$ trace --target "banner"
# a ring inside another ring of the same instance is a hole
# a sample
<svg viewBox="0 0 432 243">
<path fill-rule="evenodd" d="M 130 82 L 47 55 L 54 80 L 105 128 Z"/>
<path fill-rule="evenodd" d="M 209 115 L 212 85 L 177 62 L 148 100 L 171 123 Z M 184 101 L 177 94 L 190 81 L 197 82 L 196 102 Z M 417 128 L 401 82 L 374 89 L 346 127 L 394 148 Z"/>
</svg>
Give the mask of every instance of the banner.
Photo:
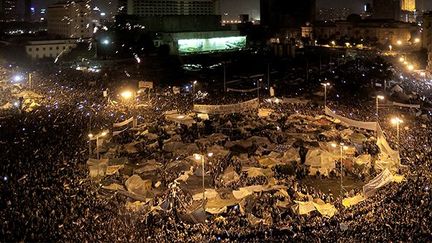
<svg viewBox="0 0 432 243">
<path fill-rule="evenodd" d="M 143 81 L 139 81 L 138 85 L 139 89 L 143 89 L 147 88 L 149 89 L 153 89 L 153 82 Z"/>
<path fill-rule="evenodd" d="M 113 127 L 121 127 L 127 125 L 132 122 L 133 122 L 133 117 L 130 118 L 122 122 L 116 123 L 113 124 Z"/>
<path fill-rule="evenodd" d="M 257 98 L 241 103 L 226 105 L 194 105 L 193 109 L 194 111 L 199 113 L 216 114 L 221 114 L 238 113 L 258 109 L 259 105 L 259 102 Z"/>
<path fill-rule="evenodd" d="M 347 125 L 363 129 L 375 131 L 377 130 L 377 123 L 375 122 L 365 122 L 354 120 L 338 115 L 332 111 L 327 107 L 325 109 L 325 114 L 334 118 L 338 119 L 342 122 L 347 124 Z"/>
<path fill-rule="evenodd" d="M 124 129 L 119 131 L 113 131 L 113 136 L 116 136 L 126 131 L 127 130 L 129 129 L 127 128 Z"/>
<path fill-rule="evenodd" d="M 395 102 L 391 103 L 395 106 L 403 107 L 407 108 L 411 108 L 420 109 L 420 105 L 418 104 L 406 104 Z"/>
<path fill-rule="evenodd" d="M 365 196 L 365 197 L 369 197 L 373 195 L 376 191 L 378 189 L 388 184 L 393 181 L 393 177 L 391 173 L 388 169 L 386 169 L 383 171 L 373 179 L 363 186 L 363 192 Z"/>
<path fill-rule="evenodd" d="M 246 89 L 239 89 L 227 88 L 227 91 L 230 92 L 239 92 L 241 93 L 254 92 L 258 90 L 258 88 Z"/>
</svg>

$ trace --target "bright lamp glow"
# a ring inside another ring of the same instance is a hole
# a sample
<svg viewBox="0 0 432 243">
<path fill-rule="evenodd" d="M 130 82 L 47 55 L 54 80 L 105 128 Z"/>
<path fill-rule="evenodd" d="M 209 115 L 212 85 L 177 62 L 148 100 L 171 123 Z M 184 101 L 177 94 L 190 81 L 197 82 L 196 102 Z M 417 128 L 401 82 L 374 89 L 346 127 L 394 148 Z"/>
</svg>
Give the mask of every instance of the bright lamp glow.
<svg viewBox="0 0 432 243">
<path fill-rule="evenodd" d="M 102 44 L 106 45 L 110 44 L 110 40 L 108 39 L 104 39 L 103 41 L 102 39 Z"/>
<path fill-rule="evenodd" d="M 414 66 L 411 64 L 408 65 L 408 70 L 412 71 L 413 69 L 414 71 Z"/>
<path fill-rule="evenodd" d="M 384 96 L 380 95 L 378 95 L 377 98 L 381 100 L 384 100 Z"/>
<path fill-rule="evenodd" d="M 420 43 L 420 38 L 415 38 L 414 41 L 414 43 Z"/>
<path fill-rule="evenodd" d="M 391 122 L 393 125 L 397 125 L 403 123 L 403 119 L 402 121 L 399 117 L 394 117 L 396 118 L 393 118 L 392 117 Z"/>
<path fill-rule="evenodd" d="M 24 79 L 22 75 L 16 75 L 14 76 L 13 77 L 13 81 L 16 82 L 20 82 Z"/>
<path fill-rule="evenodd" d="M 405 58 L 404 57 L 400 57 L 399 60 L 402 64 L 405 60 Z"/>
<path fill-rule="evenodd" d="M 127 100 L 131 98 L 132 98 L 133 94 L 132 91 L 127 90 L 122 92 L 120 93 L 122 94 L 120 94 L 122 98 Z"/>
<path fill-rule="evenodd" d="M 402 41 L 401 40 L 397 40 L 396 44 L 397 42 L 397 45 L 402 45 Z"/>
<path fill-rule="evenodd" d="M 202 155 L 198 154 L 194 154 L 194 159 L 197 160 L 201 160 L 202 159 Z"/>
</svg>

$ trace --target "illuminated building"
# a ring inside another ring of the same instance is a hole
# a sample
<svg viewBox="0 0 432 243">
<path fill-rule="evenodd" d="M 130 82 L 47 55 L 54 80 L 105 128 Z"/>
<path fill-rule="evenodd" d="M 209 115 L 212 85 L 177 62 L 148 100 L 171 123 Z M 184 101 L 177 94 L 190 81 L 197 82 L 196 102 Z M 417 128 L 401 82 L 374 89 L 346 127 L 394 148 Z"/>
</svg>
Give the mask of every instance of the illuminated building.
<svg viewBox="0 0 432 243">
<path fill-rule="evenodd" d="M 336 41 L 347 38 L 350 39 L 357 40 L 359 45 L 361 41 L 367 45 L 373 46 L 377 45 L 386 46 L 391 45 L 398 46 L 398 40 L 404 45 L 409 43 L 416 36 L 419 31 L 418 25 L 397 21 L 381 20 L 375 20 L 371 19 L 369 20 L 363 20 L 359 22 L 340 21 L 332 22 L 316 22 L 313 27 L 314 29 L 313 34 L 316 39 L 320 41 L 326 41 L 327 44 L 331 41 Z"/>
<path fill-rule="evenodd" d="M 150 0 L 152 1 L 144 0 L 129 0 L 127 3 L 127 14 L 135 15 L 140 16 L 153 16 L 176 15 L 211 15 L 215 14 L 216 10 L 216 0 Z M 124 0 L 122 5 L 124 9 Z"/>
<path fill-rule="evenodd" d="M 402 0 L 401 5 L 401 10 L 405 11 L 409 11 L 414 12 L 416 9 L 416 1 L 414 0 Z"/>
<path fill-rule="evenodd" d="M 354 12 L 351 9 L 347 8 L 321 8 L 318 10 L 318 14 L 317 19 L 325 21 L 329 21 L 344 20 L 351 14 Z"/>
<path fill-rule="evenodd" d="M 47 12 L 47 17 L 48 33 L 51 35 L 57 36 L 65 38 L 88 38 L 92 36 L 93 32 L 93 19 L 92 12 L 89 5 L 83 1 L 76 1 L 78 2 L 61 3 L 55 4 L 48 7 Z"/>
<path fill-rule="evenodd" d="M 4 22 L 15 21 L 17 17 L 16 14 L 16 1 L 14 0 L 0 0 L 0 21 Z"/>
<path fill-rule="evenodd" d="M 423 26 L 422 39 L 422 43 L 423 47 L 427 49 L 428 53 L 428 63 L 427 70 L 432 73 L 432 12 L 428 12 L 430 13 L 425 13 L 423 16 L 423 23 L 422 28 Z"/>
<path fill-rule="evenodd" d="M 77 46 L 76 41 L 72 40 L 45 40 L 41 41 L 30 41 L 26 44 L 25 49 L 27 55 L 34 59 L 55 58 L 59 56 L 60 54 L 69 52 L 70 51 Z"/>
</svg>

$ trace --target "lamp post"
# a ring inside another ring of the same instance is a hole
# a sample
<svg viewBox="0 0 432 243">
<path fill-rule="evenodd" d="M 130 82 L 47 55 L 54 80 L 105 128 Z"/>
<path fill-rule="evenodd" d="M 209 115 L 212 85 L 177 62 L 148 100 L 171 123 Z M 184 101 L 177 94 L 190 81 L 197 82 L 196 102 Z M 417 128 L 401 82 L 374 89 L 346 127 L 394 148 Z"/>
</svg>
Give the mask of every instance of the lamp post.
<svg viewBox="0 0 432 243">
<path fill-rule="evenodd" d="M 379 100 L 384 100 L 385 97 L 381 95 L 377 95 L 376 98 L 376 120 L 378 124 L 379 121 Z"/>
<path fill-rule="evenodd" d="M 391 119 L 391 123 L 394 125 L 396 125 L 397 135 L 397 147 L 399 151 L 400 149 L 400 124 L 403 123 L 403 119 L 402 121 L 399 117 L 396 117 Z"/>
<path fill-rule="evenodd" d="M 94 136 L 91 132 L 89 135 L 88 133 L 89 141 L 89 159 L 91 156 L 92 152 L 91 143 L 92 139 Z"/>
<path fill-rule="evenodd" d="M 108 133 L 108 131 L 102 131 L 104 132 L 99 133 L 101 134 L 93 135 L 91 132 L 88 136 L 90 140 L 89 143 L 89 152 L 90 150 L 89 154 L 91 154 L 91 142 L 92 140 L 96 140 L 96 158 L 99 159 L 100 159 L 99 152 L 99 138 L 102 137 L 106 136 Z"/>
<path fill-rule="evenodd" d="M 202 170 L 202 188 L 203 192 L 202 203 L 203 209 L 205 209 L 205 175 L 205 155 L 198 154 L 194 154 L 194 156 L 195 160 L 201 162 Z M 207 155 L 209 158 L 213 156 L 213 153 L 208 153 Z"/>
<path fill-rule="evenodd" d="M 343 151 L 348 149 L 348 147 L 343 144 L 345 143 L 341 143 L 339 144 L 340 152 L 340 195 L 342 200 L 343 198 L 343 165 Z M 333 143 L 330 145 L 334 148 L 336 148 L 339 146 L 335 143 Z"/>
<path fill-rule="evenodd" d="M 327 98 L 327 87 L 330 86 L 330 83 L 326 82 L 328 83 L 322 83 L 320 84 L 324 86 L 324 109 L 326 108 Z"/>
</svg>

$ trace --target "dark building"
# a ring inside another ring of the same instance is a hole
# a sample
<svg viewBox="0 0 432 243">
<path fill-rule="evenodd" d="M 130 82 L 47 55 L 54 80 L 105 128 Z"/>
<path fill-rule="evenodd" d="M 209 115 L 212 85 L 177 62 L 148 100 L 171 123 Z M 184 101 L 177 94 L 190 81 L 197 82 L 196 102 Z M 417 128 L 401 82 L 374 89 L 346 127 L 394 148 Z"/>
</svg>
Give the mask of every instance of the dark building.
<svg viewBox="0 0 432 243">
<path fill-rule="evenodd" d="M 32 18 L 32 13 L 31 8 L 32 8 L 31 4 L 31 0 L 24 0 L 24 21 L 29 22 L 31 22 Z"/>
<path fill-rule="evenodd" d="M 377 19 L 383 19 L 400 20 L 401 16 L 401 4 L 400 0 L 373 0 L 373 11 L 372 18 Z"/>
<path fill-rule="evenodd" d="M 279 0 L 260 0 L 261 24 L 268 27 L 273 30 L 278 30 L 286 28 L 298 28 L 308 22 L 312 22 L 315 20 L 316 8 L 316 0 L 303 0 L 299 1 Z"/>
<path fill-rule="evenodd" d="M 5 22 L 14 21 L 17 19 L 16 12 L 16 0 L 0 0 L 0 21 Z"/>
</svg>

